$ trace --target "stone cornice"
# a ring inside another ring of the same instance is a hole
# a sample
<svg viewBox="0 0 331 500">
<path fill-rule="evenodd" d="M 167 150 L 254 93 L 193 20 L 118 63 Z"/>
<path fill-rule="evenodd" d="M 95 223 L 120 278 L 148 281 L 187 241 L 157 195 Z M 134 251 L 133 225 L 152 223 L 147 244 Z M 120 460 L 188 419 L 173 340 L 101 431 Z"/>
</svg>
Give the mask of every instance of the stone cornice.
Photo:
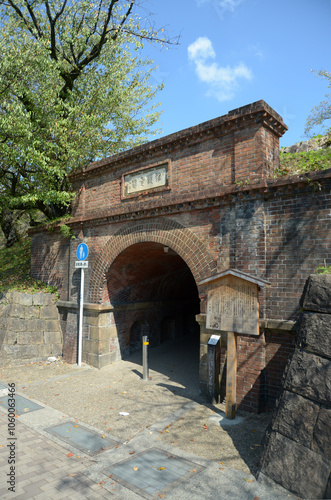
<svg viewBox="0 0 331 500">
<path fill-rule="evenodd" d="M 271 129 L 274 133 L 280 137 L 284 134 L 287 128 L 282 119 L 269 105 L 262 100 L 250 104 L 233 110 L 222 116 L 183 130 L 114 155 L 105 159 L 90 164 L 84 169 L 74 173 L 70 177 L 73 182 L 100 175 L 112 168 L 117 167 L 136 160 L 142 160 L 147 157 L 161 153 L 166 153 L 172 151 L 174 147 L 183 145 L 188 146 L 199 141 L 200 142 L 207 139 L 212 135 L 220 134 L 222 132 L 230 132 L 243 125 L 247 126 L 247 121 L 253 121 Z"/>
</svg>

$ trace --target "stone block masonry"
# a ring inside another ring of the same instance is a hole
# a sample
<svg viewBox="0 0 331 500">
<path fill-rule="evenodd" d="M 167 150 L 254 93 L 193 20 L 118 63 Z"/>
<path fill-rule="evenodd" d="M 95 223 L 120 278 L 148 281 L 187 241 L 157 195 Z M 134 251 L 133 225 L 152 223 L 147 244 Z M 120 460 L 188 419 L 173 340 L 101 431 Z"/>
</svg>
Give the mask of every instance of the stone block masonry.
<svg viewBox="0 0 331 500">
<path fill-rule="evenodd" d="M 272 422 L 268 430 L 262 457 L 260 479 L 267 477 L 304 498 L 311 499 L 331 499 L 331 328 L 331 275 L 309 276 L 301 301 L 303 312 L 297 324 L 296 346 L 293 354 L 288 362 L 283 381 L 283 390 L 277 403 Z"/>
<path fill-rule="evenodd" d="M 51 356 L 57 356 L 62 355 L 63 346 L 63 342 L 55 296 L 51 294 L 40 293 L 28 294 L 17 292 L 8 292 L 0 295 L 0 366 L 15 365 L 44 360 Z"/>
</svg>

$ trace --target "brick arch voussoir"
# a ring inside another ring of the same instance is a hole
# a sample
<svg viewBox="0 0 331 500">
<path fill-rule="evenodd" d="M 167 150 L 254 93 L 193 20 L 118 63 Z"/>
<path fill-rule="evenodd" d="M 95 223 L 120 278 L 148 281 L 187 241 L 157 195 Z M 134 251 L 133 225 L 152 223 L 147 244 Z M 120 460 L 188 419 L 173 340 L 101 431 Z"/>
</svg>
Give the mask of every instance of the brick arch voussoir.
<svg viewBox="0 0 331 500">
<path fill-rule="evenodd" d="M 89 300 L 93 303 L 100 303 L 102 294 L 106 281 L 106 275 L 110 267 L 118 255 L 127 248 L 137 243 L 148 242 L 155 242 L 168 246 L 177 253 L 183 259 L 190 269 L 197 283 L 201 280 L 210 276 L 216 271 L 216 263 L 206 247 L 205 243 L 201 240 L 188 228 L 173 220 L 158 220 L 156 221 L 129 223 L 111 236 L 102 250 L 94 263 L 90 279 L 89 294 Z"/>
</svg>

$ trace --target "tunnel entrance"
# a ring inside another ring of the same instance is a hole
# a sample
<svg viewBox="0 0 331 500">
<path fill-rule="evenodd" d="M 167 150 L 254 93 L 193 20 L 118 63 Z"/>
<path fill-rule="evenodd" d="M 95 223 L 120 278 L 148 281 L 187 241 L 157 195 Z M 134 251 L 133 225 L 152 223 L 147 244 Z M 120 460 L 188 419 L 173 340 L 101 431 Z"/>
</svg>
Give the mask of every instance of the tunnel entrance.
<svg viewBox="0 0 331 500">
<path fill-rule="evenodd" d="M 196 364 L 197 374 L 199 363 L 199 326 L 195 320 L 195 316 L 200 313 L 200 304 L 198 290 L 193 275 L 184 260 L 171 248 L 162 244 L 154 242 L 144 242 L 131 245 L 119 254 L 110 267 L 106 276 L 106 285 L 103 301 L 108 302 L 114 307 L 114 321 L 116 325 L 118 341 L 122 359 L 127 359 L 131 356 L 136 356 L 141 347 L 141 341 L 143 334 L 149 337 L 151 352 L 154 347 L 164 345 L 163 352 L 166 357 L 166 344 L 171 349 L 177 344 L 187 362 Z"/>
</svg>

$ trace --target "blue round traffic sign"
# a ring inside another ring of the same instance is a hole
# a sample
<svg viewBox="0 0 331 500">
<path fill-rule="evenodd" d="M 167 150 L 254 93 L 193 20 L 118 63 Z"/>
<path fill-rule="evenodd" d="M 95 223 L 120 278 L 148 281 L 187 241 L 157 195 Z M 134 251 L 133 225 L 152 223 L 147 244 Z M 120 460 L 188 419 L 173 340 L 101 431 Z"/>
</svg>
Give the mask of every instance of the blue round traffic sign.
<svg viewBox="0 0 331 500">
<path fill-rule="evenodd" d="M 82 243 L 78 245 L 76 253 L 78 260 L 80 260 L 82 261 L 86 259 L 88 255 L 88 248 L 86 244 L 84 243 Z"/>
</svg>

